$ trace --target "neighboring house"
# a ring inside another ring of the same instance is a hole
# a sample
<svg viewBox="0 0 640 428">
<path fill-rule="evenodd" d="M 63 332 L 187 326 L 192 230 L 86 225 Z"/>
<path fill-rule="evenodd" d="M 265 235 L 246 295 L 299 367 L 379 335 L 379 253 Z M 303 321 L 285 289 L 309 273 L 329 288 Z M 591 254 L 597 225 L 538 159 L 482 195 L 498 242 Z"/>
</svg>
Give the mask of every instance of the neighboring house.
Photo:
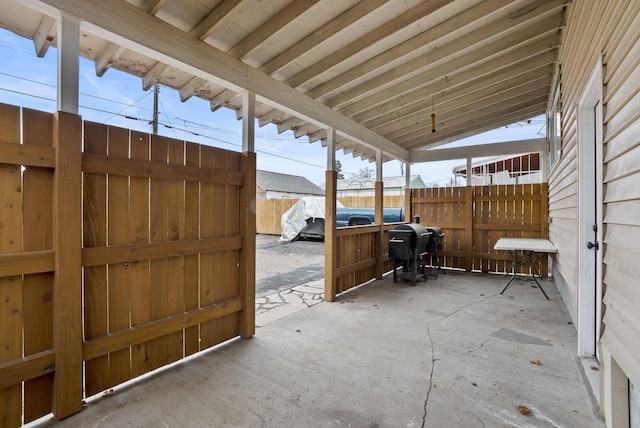
<svg viewBox="0 0 640 428">
<path fill-rule="evenodd" d="M 354 178 L 352 179 L 341 179 L 337 180 L 337 197 L 362 196 L 375 196 L 375 178 Z M 384 190 L 384 196 L 391 196 L 404 195 L 406 180 L 406 176 L 397 176 L 393 177 L 386 177 L 382 179 Z M 425 184 L 419 175 L 411 176 L 410 188 L 426 188 Z"/>
<path fill-rule="evenodd" d="M 314 184 L 305 177 L 285 174 L 267 171 L 258 170 L 256 173 L 256 199 L 296 199 L 307 196 L 324 196 L 324 190 Z"/>
<path fill-rule="evenodd" d="M 540 153 L 530 153 L 526 154 L 511 155 L 495 157 L 485 160 L 472 163 L 471 185 L 513 184 L 540 183 L 544 181 L 542 172 L 540 168 Z M 453 173 L 456 177 L 467 178 L 467 166 L 464 164 L 453 168 Z"/>
</svg>

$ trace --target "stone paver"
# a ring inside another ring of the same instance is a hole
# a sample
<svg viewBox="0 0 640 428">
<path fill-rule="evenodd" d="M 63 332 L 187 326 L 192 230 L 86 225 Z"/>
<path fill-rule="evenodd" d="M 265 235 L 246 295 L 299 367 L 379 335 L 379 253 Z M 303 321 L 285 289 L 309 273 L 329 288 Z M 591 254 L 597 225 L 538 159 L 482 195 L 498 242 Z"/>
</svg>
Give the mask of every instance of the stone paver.
<svg viewBox="0 0 640 428">
<path fill-rule="evenodd" d="M 261 327 L 279 319 L 283 318 L 299 311 L 316 305 L 324 301 L 324 280 L 318 280 L 312 282 L 296 286 L 289 290 L 286 290 L 256 299 L 256 326 Z"/>
</svg>

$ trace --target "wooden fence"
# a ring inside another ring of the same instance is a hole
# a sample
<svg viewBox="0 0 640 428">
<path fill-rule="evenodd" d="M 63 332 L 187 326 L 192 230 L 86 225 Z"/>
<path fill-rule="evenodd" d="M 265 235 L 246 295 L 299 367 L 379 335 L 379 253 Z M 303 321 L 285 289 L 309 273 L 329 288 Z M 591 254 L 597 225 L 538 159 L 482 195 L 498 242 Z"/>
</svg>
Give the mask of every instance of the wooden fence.
<svg viewBox="0 0 640 428">
<path fill-rule="evenodd" d="M 440 254 L 440 262 L 443 267 L 460 268 L 469 271 L 494 272 L 507 272 L 511 264 L 511 258 L 507 252 L 494 250 L 493 247 L 498 239 L 504 237 L 548 238 L 548 187 L 546 183 L 540 184 L 529 184 L 420 189 L 412 189 L 412 215 L 420 215 L 420 223 L 425 226 L 433 225 L 441 227 L 445 233 L 444 247 Z M 548 269 L 548 260 L 543 256 L 540 260 L 540 272 L 546 276 Z"/>
<path fill-rule="evenodd" d="M 93 123 L 82 122 L 79 116 L 62 113 L 50 114 L 24 109 L 8 105 L 0 105 L 0 342 L 0 426 L 18 426 L 52 412 L 60 419 L 81 410 L 84 398 L 237 336 L 251 337 L 255 330 L 255 218 L 247 208 L 255 197 L 255 155 L 239 153 Z"/>
<path fill-rule="evenodd" d="M 282 215 L 296 203 L 299 199 L 264 199 L 256 201 L 256 227 L 257 233 L 278 235 L 282 235 L 281 220 Z M 342 203 L 345 207 L 369 207 L 374 208 L 376 199 L 372 196 L 368 197 L 339 197 L 338 201 Z M 384 196 L 384 207 L 402 207 L 404 203 L 404 196 Z"/>
<path fill-rule="evenodd" d="M 499 185 L 492 186 L 416 189 L 411 189 L 411 217 L 418 215 L 423 226 L 439 226 L 445 234 L 443 248 L 439 253 L 440 265 L 444 267 L 485 272 L 507 272 L 512 264 L 508 252 L 498 252 L 492 248 L 500 237 L 548 238 L 548 204 L 547 183 L 539 184 Z M 325 298 L 332 301 L 337 294 L 376 278 L 380 278 L 382 272 L 387 272 L 393 268 L 388 253 L 388 231 L 398 224 L 385 224 L 344 228 L 335 230 L 335 247 L 337 252 L 331 277 L 335 279 L 335 287 L 325 286 Z M 539 272 L 546 277 L 548 270 L 548 259 L 543 257 L 540 261 Z M 519 268 L 520 273 L 530 274 L 527 265 Z"/>
</svg>

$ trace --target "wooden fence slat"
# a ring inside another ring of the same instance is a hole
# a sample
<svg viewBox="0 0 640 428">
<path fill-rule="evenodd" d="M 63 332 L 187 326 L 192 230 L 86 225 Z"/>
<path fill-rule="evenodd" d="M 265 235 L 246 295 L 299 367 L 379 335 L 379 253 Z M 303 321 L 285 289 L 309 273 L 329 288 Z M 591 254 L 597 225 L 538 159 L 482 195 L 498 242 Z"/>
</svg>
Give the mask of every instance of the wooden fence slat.
<svg viewBox="0 0 640 428">
<path fill-rule="evenodd" d="M 85 173 L 83 183 L 83 202 L 84 206 L 83 227 L 83 245 L 86 249 L 95 246 L 105 246 L 107 242 L 106 231 L 106 174 Z M 106 264 L 84 268 L 84 293 L 85 339 L 88 340 L 108 333 L 108 304 L 107 271 Z M 86 371 L 85 386 L 88 396 L 95 394 L 109 387 L 109 359 L 106 355 L 84 363 Z M 107 126 L 93 123 L 85 123 L 84 151 L 88 153 L 107 153 L 108 141 Z"/>
<path fill-rule="evenodd" d="M 127 244 L 129 236 L 129 182 L 127 177 L 109 174 L 108 179 L 108 234 L 107 239 L 108 245 Z M 130 327 L 129 317 L 130 309 L 130 298 L 129 267 L 128 263 L 116 263 L 107 265 L 108 279 L 108 294 L 109 332 L 113 333 Z M 131 378 L 130 357 L 130 347 L 125 349 L 119 350 L 109 355 L 109 387 L 125 382 Z M 108 158 L 116 161 L 129 158 L 129 130 L 110 126 L 108 130 Z"/>
<path fill-rule="evenodd" d="M 218 212 L 225 207 L 215 205 L 214 198 L 214 184 L 202 182 L 200 185 L 200 211 L 201 237 L 206 239 L 216 237 L 215 232 L 215 222 L 224 221 L 224 217 Z M 208 253 L 202 253 L 200 256 L 200 308 L 214 303 L 214 291 L 213 284 L 215 280 L 214 262 L 218 254 Z M 215 344 L 212 338 L 213 334 L 213 321 L 205 322 L 200 325 L 200 350 L 208 348 Z M 203 168 L 214 168 L 215 149 L 210 147 L 201 147 L 201 164 Z"/>
<path fill-rule="evenodd" d="M 162 242 L 167 240 L 167 228 L 168 222 L 166 204 L 168 200 L 168 183 L 166 178 L 150 178 L 150 216 L 149 221 L 151 242 Z M 169 293 L 168 270 L 168 259 L 164 258 L 150 260 L 150 281 L 152 289 L 150 296 L 150 314 L 151 320 L 159 320 L 168 316 L 168 297 Z M 150 366 L 152 370 L 159 368 L 168 363 L 168 337 L 161 337 L 149 341 L 149 354 Z M 155 135 L 151 135 L 151 160 L 160 164 L 167 164 L 168 152 L 168 138 Z"/>
<path fill-rule="evenodd" d="M 169 180 L 167 184 L 167 241 L 174 241 L 183 240 L 185 231 L 184 226 L 185 211 L 184 202 L 184 189 L 185 181 L 179 178 Z M 167 315 L 171 316 L 184 312 L 184 275 L 184 256 L 168 257 Z M 183 330 L 168 334 L 167 340 L 168 362 L 174 362 L 184 357 L 184 345 Z M 168 141 L 168 162 L 170 166 L 181 167 L 185 164 L 184 153 L 184 142 L 173 140 Z"/>
<path fill-rule="evenodd" d="M 131 177 L 129 181 L 129 206 L 130 218 L 129 243 L 149 244 L 149 178 L 143 177 Z M 130 283 L 132 287 L 130 291 L 131 305 L 130 312 L 131 326 L 133 327 L 150 321 L 150 302 L 151 288 L 149 270 L 150 263 L 149 259 L 143 259 L 129 262 Z M 132 376 L 138 376 L 150 372 L 149 349 L 149 342 L 143 342 L 131 347 L 131 364 Z M 134 160 L 149 160 L 150 136 L 146 133 L 131 131 L 130 138 L 129 157 Z"/>
<path fill-rule="evenodd" d="M 199 216 L 200 212 L 199 189 L 199 182 L 185 181 L 185 210 L 184 237 L 188 240 L 196 240 L 200 238 Z M 197 253 L 184 256 L 184 309 L 186 312 L 198 308 L 199 300 L 199 263 L 200 257 Z M 199 325 L 197 324 L 185 329 L 184 336 L 184 342 L 185 355 L 191 355 L 199 351 Z M 185 164 L 189 166 L 195 166 L 200 167 L 200 146 L 192 143 L 186 143 L 186 153 Z"/>
<path fill-rule="evenodd" d="M 24 224 L 29 226 L 23 229 L 23 242 L 25 251 L 52 251 L 53 246 L 52 233 L 53 211 L 53 169 L 26 166 L 23 173 L 23 187 L 24 193 L 23 206 Z M 53 350 L 53 310 L 52 305 L 54 272 L 24 275 L 24 353 L 25 357 Z M 24 422 L 27 423 L 52 412 L 53 388 L 54 373 L 49 373 L 24 382 Z M 53 114 L 23 108 L 23 138 L 25 146 L 41 147 L 52 151 Z"/>
<path fill-rule="evenodd" d="M 20 165 L 0 164 L 0 222 L 3 226 L 0 230 L 0 253 L 17 253 L 22 251 L 22 187 L 20 173 Z M 22 280 L 20 276 L 0 277 L 0 364 L 21 358 L 22 352 L 23 299 L 22 292 Z M 19 383 L 0 390 L 0 426 L 20 426 L 22 416 L 22 385 Z M 16 145 L 20 144 L 20 109 L 16 107 L 0 104 L 0 140 Z"/>
</svg>

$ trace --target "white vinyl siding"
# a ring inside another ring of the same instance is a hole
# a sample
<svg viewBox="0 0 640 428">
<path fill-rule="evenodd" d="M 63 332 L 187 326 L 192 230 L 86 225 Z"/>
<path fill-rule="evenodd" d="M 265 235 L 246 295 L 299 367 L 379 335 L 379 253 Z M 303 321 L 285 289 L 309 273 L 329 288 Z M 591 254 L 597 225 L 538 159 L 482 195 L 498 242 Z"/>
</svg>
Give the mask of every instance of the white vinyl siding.
<svg viewBox="0 0 640 428">
<path fill-rule="evenodd" d="M 640 1 L 574 1 L 567 6 L 567 24 L 559 54 L 561 76 L 562 142 L 562 156 L 550 174 L 549 187 L 550 238 L 558 247 L 558 256 L 554 266 L 566 283 L 574 298 L 578 299 L 578 246 L 584 244 L 578 242 L 578 176 L 577 105 L 594 65 L 600 60 L 604 64 L 603 137 L 603 214 L 604 218 L 603 243 L 603 325 L 602 345 L 616 360 L 624 372 L 636 386 L 640 383 Z"/>
</svg>

